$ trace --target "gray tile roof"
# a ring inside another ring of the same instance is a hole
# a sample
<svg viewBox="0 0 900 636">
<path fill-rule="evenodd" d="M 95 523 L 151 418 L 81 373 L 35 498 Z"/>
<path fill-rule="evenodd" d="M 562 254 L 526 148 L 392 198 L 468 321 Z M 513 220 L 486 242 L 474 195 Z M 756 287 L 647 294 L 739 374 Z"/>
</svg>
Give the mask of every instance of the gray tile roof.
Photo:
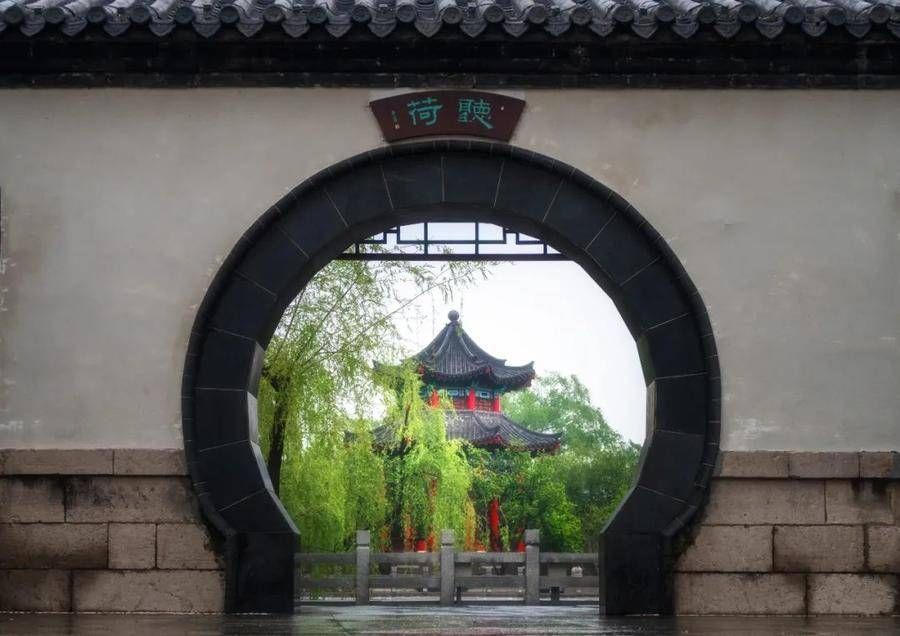
<svg viewBox="0 0 900 636">
<path fill-rule="evenodd" d="M 267 24 L 278 24 L 286 35 L 295 39 L 319 28 L 337 39 L 355 29 L 367 29 L 380 38 L 388 37 L 400 24 L 409 23 L 425 38 L 450 28 L 476 38 L 490 25 L 497 24 L 513 39 L 530 30 L 543 30 L 555 37 L 573 29 L 587 29 L 599 36 L 607 36 L 615 29 L 628 29 L 639 38 L 647 38 L 668 29 L 684 38 L 690 38 L 704 25 L 711 25 L 722 38 L 731 38 L 743 29 L 755 29 L 768 38 L 775 38 L 789 25 L 798 25 L 807 35 L 817 37 L 831 29 L 841 29 L 861 39 L 876 25 L 884 25 L 893 36 L 900 38 L 900 0 L 611 0 L 153 0 L 0 0 L 0 32 L 17 30 L 28 36 L 57 31 L 73 37 L 93 24 L 112 36 L 121 36 L 131 29 L 148 29 L 158 36 L 165 36 L 180 28 L 190 28 L 203 37 L 211 37 L 221 30 L 236 29 L 246 37 L 254 36 Z"/>
<path fill-rule="evenodd" d="M 541 433 L 533 431 L 507 418 L 503 413 L 490 411 L 445 410 L 447 438 L 452 439 L 464 439 L 476 446 L 491 447 L 510 447 L 536 452 L 540 451 L 553 452 L 559 447 L 561 435 L 557 433 Z M 375 445 L 386 446 L 393 442 L 393 430 L 384 426 L 374 429 L 373 434 Z"/>
<path fill-rule="evenodd" d="M 412 358 L 421 365 L 423 381 L 427 384 L 434 383 L 448 388 L 458 384 L 463 385 L 475 380 L 480 380 L 486 385 L 514 389 L 521 388 L 528 385 L 535 376 L 533 363 L 519 366 L 507 365 L 505 360 L 494 357 L 479 347 L 463 329 L 457 312 L 453 311 L 449 313 L 450 321 L 431 343 Z"/>
</svg>

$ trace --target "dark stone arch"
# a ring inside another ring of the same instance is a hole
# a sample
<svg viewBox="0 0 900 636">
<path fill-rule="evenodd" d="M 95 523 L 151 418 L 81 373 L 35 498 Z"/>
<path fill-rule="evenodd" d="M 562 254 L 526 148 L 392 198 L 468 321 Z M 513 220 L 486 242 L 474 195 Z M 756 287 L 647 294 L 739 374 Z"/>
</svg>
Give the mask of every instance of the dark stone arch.
<svg viewBox="0 0 900 636">
<path fill-rule="evenodd" d="M 228 611 L 285 612 L 293 611 L 293 557 L 299 533 L 274 494 L 257 444 L 256 397 L 264 351 L 286 306 L 314 274 L 350 244 L 394 225 L 430 220 L 476 220 L 510 226 L 543 239 L 575 261 L 611 296 L 636 340 L 648 388 L 648 430 L 635 483 L 603 533 L 601 608 L 610 614 L 671 613 L 674 542 L 704 503 L 719 441 L 720 379 L 714 336 L 703 301 L 678 260 L 661 237 L 623 198 L 582 172 L 547 157 L 502 144 L 442 141 L 387 147 L 350 158 L 306 180 L 266 212 L 241 237 L 209 287 L 192 329 L 183 378 L 183 422 L 185 449 L 194 487 L 207 520 L 226 538 Z"/>
</svg>

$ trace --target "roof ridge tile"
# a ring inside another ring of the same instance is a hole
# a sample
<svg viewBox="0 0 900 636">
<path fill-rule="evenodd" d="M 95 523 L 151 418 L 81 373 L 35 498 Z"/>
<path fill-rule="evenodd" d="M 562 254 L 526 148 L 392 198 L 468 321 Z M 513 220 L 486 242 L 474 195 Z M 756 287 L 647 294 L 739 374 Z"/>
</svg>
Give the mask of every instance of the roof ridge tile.
<svg viewBox="0 0 900 636">
<path fill-rule="evenodd" d="M 249 38 L 262 31 L 265 22 L 281 22 L 286 35 L 299 38 L 310 30 L 309 23 L 320 23 L 333 38 L 341 38 L 353 29 L 364 27 L 379 38 L 386 38 L 396 31 L 397 22 L 412 22 L 422 35 L 430 38 L 444 28 L 455 28 L 475 39 L 483 35 L 491 23 L 500 24 L 507 35 L 518 38 L 530 29 L 539 29 L 557 38 L 574 28 L 583 28 L 601 38 L 611 34 L 619 23 L 631 23 L 631 32 L 644 39 L 654 37 L 664 24 L 684 39 L 694 38 L 706 23 L 723 39 L 734 37 L 744 24 L 753 23 L 764 37 L 772 39 L 784 32 L 784 23 L 798 24 L 806 37 L 819 38 L 831 28 L 842 28 L 857 38 L 865 37 L 875 25 L 883 26 L 886 33 L 900 39 L 900 3 L 893 0 L 636 0 L 488 0 L 461 3 L 454 0 L 347 0 L 300 2 L 293 0 L 197 0 L 191 4 L 176 0 L 150 2 L 146 0 L 36 0 L 0 0 L 0 38 L 15 31 L 32 38 L 56 30 L 72 37 L 97 23 L 111 37 L 123 37 L 131 25 L 146 25 L 149 30 L 162 38 L 173 31 L 173 23 L 191 23 L 198 34 L 207 39 L 229 24 Z M 194 15 L 188 16 L 182 9 L 187 8 Z"/>
</svg>

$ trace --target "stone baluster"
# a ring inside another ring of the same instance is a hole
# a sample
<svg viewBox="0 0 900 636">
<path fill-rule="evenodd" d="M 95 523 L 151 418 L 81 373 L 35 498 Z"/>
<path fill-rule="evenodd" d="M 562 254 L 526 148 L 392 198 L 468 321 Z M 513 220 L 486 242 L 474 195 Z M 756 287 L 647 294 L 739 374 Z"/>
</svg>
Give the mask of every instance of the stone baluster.
<svg viewBox="0 0 900 636">
<path fill-rule="evenodd" d="M 525 542 L 526 546 L 525 557 L 525 605 L 538 605 L 540 600 L 540 564 L 539 529 L 525 529 Z"/>
<path fill-rule="evenodd" d="M 356 604 L 361 605 L 369 603 L 369 580 L 370 558 L 370 532 L 367 530 L 358 530 L 356 542 Z"/>
<path fill-rule="evenodd" d="M 440 597 L 441 605 L 447 606 L 452 605 L 454 601 L 455 581 L 455 547 L 454 532 L 451 530 L 441 530 L 441 537 L 440 560 Z"/>
</svg>

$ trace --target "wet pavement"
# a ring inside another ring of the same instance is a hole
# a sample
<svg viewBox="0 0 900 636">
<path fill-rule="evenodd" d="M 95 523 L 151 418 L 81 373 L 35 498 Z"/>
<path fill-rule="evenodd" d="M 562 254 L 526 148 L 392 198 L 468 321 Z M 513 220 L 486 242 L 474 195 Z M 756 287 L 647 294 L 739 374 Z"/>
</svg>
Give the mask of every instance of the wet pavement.
<svg viewBox="0 0 900 636">
<path fill-rule="evenodd" d="M 471 605 L 455 607 L 377 605 L 360 607 L 346 606 L 304 606 L 302 615 L 291 616 L 105 615 L 31 614 L 0 614 L 0 634 L 23 636 L 75 635 L 82 636 L 118 635 L 139 636 L 185 635 L 280 636 L 300 634 L 331 635 L 393 634 L 410 636 L 425 635 L 472 635 L 476 636 L 581 634 L 626 636 L 687 635 L 813 635 L 900 634 L 900 618 L 754 617 L 600 618 L 594 605 L 540 607 Z"/>
</svg>

